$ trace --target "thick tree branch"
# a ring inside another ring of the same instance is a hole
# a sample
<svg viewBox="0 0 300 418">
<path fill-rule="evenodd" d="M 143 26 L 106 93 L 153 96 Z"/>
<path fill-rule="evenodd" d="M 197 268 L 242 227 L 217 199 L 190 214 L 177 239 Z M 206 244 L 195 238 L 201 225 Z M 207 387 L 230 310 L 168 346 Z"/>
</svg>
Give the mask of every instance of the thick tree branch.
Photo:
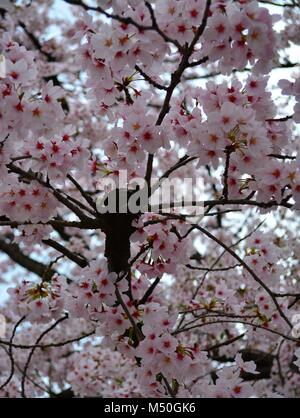
<svg viewBox="0 0 300 418">
<path fill-rule="evenodd" d="M 35 260 L 24 254 L 16 243 L 9 243 L 2 239 L 0 239 L 0 251 L 4 252 L 7 255 L 16 263 L 27 270 L 39 276 L 44 280 L 50 280 L 52 276 L 57 272 L 40 262 Z"/>
</svg>

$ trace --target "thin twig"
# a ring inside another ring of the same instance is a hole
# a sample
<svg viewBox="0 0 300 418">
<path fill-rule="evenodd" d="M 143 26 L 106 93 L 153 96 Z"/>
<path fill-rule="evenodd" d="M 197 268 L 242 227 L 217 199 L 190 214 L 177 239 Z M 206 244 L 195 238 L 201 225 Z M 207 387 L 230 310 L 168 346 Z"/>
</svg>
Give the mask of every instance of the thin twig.
<svg viewBox="0 0 300 418">
<path fill-rule="evenodd" d="M 35 351 L 37 347 L 33 347 L 31 350 L 24 367 L 21 382 L 21 394 L 22 398 L 27 398 L 25 389 L 27 373 L 32 358 Z M 62 322 L 68 318 L 68 317 L 67 313 L 65 316 L 60 318 L 40 335 L 36 341 L 35 346 L 43 339 L 43 337 L 56 327 L 58 324 Z"/>
<path fill-rule="evenodd" d="M 217 243 L 222 247 L 240 263 L 250 274 L 256 282 L 260 284 L 261 287 L 268 293 L 277 309 L 280 315 L 288 325 L 290 328 L 294 328 L 291 323 L 281 308 L 276 298 L 273 293 L 269 288 L 258 276 L 254 271 L 247 263 L 227 245 L 205 229 L 198 225 L 194 225 L 196 230 L 197 229 L 209 238 Z"/>
<path fill-rule="evenodd" d="M 4 383 L 0 386 L 0 390 L 1 390 L 10 382 L 13 377 L 15 368 L 15 363 L 13 355 L 13 340 L 15 336 L 17 329 L 21 323 L 25 320 L 25 316 L 23 316 L 16 324 L 13 329 L 13 331 L 11 337 L 9 341 L 8 355 L 10 359 L 11 364 L 11 368 L 10 373 L 8 377 Z"/>
</svg>

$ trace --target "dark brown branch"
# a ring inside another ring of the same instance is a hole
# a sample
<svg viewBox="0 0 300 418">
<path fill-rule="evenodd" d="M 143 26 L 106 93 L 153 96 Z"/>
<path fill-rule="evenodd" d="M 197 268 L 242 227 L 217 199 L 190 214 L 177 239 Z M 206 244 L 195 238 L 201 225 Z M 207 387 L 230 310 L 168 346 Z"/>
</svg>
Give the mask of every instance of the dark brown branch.
<svg viewBox="0 0 300 418">
<path fill-rule="evenodd" d="M 147 302 L 148 299 L 151 295 L 155 289 L 156 287 L 159 283 L 161 279 L 161 277 L 157 277 L 149 287 L 142 298 L 141 299 L 138 303 L 138 305 L 142 305 Z"/>
<path fill-rule="evenodd" d="M 224 178 L 223 197 L 226 200 L 228 200 L 228 179 L 230 160 L 230 156 L 234 149 L 231 147 L 227 147 L 225 151 L 226 157 L 225 161 Z"/>
<path fill-rule="evenodd" d="M 285 155 L 275 154 L 270 154 L 267 156 L 283 160 L 294 160 L 298 157 L 294 156 Z"/>
<path fill-rule="evenodd" d="M 289 115 L 284 117 L 278 118 L 276 118 L 266 119 L 266 122 L 284 122 L 288 121 L 288 120 L 293 118 L 293 115 Z"/>
<path fill-rule="evenodd" d="M 266 209 L 268 208 L 284 206 L 283 207 L 289 208 L 293 207 L 293 205 L 286 202 L 277 203 L 276 201 L 262 202 L 258 202 L 253 200 L 241 199 L 230 199 L 226 200 L 224 199 L 220 199 L 218 200 L 209 200 L 204 202 L 205 207 L 206 206 L 210 206 L 212 207 L 220 205 L 239 205 L 254 206 Z"/>
<path fill-rule="evenodd" d="M 190 157 L 186 155 L 187 156 L 182 157 L 179 161 L 167 170 L 160 178 L 160 180 L 165 179 L 163 178 L 168 178 L 173 172 L 191 162 L 197 159 L 197 157 Z"/>
<path fill-rule="evenodd" d="M 0 250 L 9 256 L 13 261 L 27 270 L 34 273 L 40 277 L 44 280 L 49 280 L 56 272 L 55 270 L 49 269 L 47 265 L 35 260 L 24 254 L 16 243 L 9 243 L 2 239 L 0 239 Z"/>
<path fill-rule="evenodd" d="M 122 307 L 128 319 L 131 324 L 134 331 L 137 339 L 139 340 L 137 341 L 142 341 L 144 338 L 144 336 L 142 332 L 135 322 L 132 316 L 123 300 L 120 292 L 117 286 L 115 288 L 116 297 L 118 302 Z"/>
<path fill-rule="evenodd" d="M 25 350 L 34 348 L 38 348 L 43 349 L 53 347 L 61 347 L 72 343 L 81 341 L 82 339 L 86 338 L 95 334 L 94 330 L 92 332 L 70 339 L 60 342 L 56 343 L 42 344 L 27 345 L 21 344 L 14 344 L 13 342 L 9 341 L 1 340 L 0 338 L 0 344 L 13 347 L 14 348 L 23 349 Z"/>
<path fill-rule="evenodd" d="M 70 236 L 65 234 L 61 232 L 63 228 L 68 227 L 72 228 L 85 229 L 102 229 L 102 223 L 97 219 L 88 218 L 90 219 L 81 222 L 77 221 L 68 221 L 56 219 L 45 222 L 32 223 L 30 222 L 10 221 L 9 219 L 0 221 L 0 226 L 9 226 L 12 228 L 17 228 L 21 226 L 32 225 L 51 225 L 61 236 L 64 240 L 69 241 Z"/>
<path fill-rule="evenodd" d="M 47 245 L 53 248 L 81 267 L 82 268 L 86 267 L 88 265 L 88 261 L 81 255 L 79 255 L 71 251 L 59 243 L 55 241 L 52 239 L 44 239 L 42 242 L 46 245 Z"/>
<path fill-rule="evenodd" d="M 162 373 L 161 374 L 162 379 L 165 384 L 166 389 L 169 394 L 171 398 L 176 398 L 176 394 L 175 393 L 171 387 L 168 381 Z"/>
<path fill-rule="evenodd" d="M 177 329 L 171 334 L 176 335 L 183 332 L 187 332 L 193 330 L 193 329 L 202 328 L 202 327 L 211 325 L 224 323 L 235 324 L 242 324 L 247 326 L 251 326 L 255 330 L 256 328 L 264 330 L 265 332 L 269 332 L 273 334 L 281 337 L 289 341 L 299 343 L 299 339 L 297 339 L 274 329 L 268 328 L 262 325 L 260 325 L 256 323 L 244 321 L 240 319 L 227 319 L 219 318 L 216 320 L 198 324 L 185 328 L 185 327 Z"/>
<path fill-rule="evenodd" d="M 145 4 L 150 13 L 152 24 L 152 29 L 156 31 L 165 41 L 171 43 L 177 47 L 179 51 L 182 51 L 183 49 L 182 45 L 176 40 L 171 38 L 164 33 L 160 28 L 158 25 L 152 6 L 148 1 L 145 1 Z"/>
<path fill-rule="evenodd" d="M 300 6 L 295 3 L 296 2 L 292 3 L 288 3 L 284 2 L 285 3 L 279 3 L 268 0 L 259 0 L 259 3 L 265 4 L 278 7 L 289 8 L 299 7 Z"/>
<path fill-rule="evenodd" d="M 153 30 L 153 26 L 149 26 L 141 25 L 139 24 L 130 17 L 125 17 L 118 15 L 112 14 L 108 12 L 105 11 L 102 7 L 98 6 L 97 7 L 89 6 L 82 1 L 80 0 L 64 0 L 66 3 L 80 7 L 87 11 L 95 11 L 100 13 L 104 15 L 105 17 L 110 18 L 126 25 L 132 25 L 138 29 L 142 32 L 148 30 Z"/>
<path fill-rule="evenodd" d="M 170 109 L 170 101 L 172 97 L 174 91 L 177 86 L 180 82 L 182 75 L 189 64 L 189 59 L 194 51 L 194 47 L 203 33 L 206 26 L 210 8 L 211 0 L 207 0 L 205 9 L 203 19 L 201 24 L 197 30 L 193 39 L 190 45 L 185 47 L 182 53 L 182 57 L 179 65 L 177 69 L 172 73 L 171 77 L 171 81 L 167 89 L 164 101 L 157 119 L 156 124 L 158 126 L 160 126 Z M 150 186 L 153 162 L 153 155 L 149 153 L 147 164 L 145 179 L 149 187 Z"/>
<path fill-rule="evenodd" d="M 56 58 L 50 53 L 49 53 L 43 49 L 43 45 L 41 44 L 39 40 L 33 33 L 29 31 L 24 22 L 19 21 L 18 23 L 22 28 L 37 50 L 39 50 L 46 58 L 48 62 L 55 62 L 56 60 Z"/>
<path fill-rule="evenodd" d="M 189 264 L 187 264 L 186 267 L 193 270 L 203 271 L 214 272 L 226 271 L 239 267 L 241 267 L 241 264 L 234 264 L 236 265 L 220 268 L 215 268 L 201 267 L 193 266 Z"/>
<path fill-rule="evenodd" d="M 194 62 L 188 64 L 188 68 L 189 66 L 190 68 L 199 66 L 208 61 L 209 58 L 208 57 L 204 57 L 199 60 L 195 61 L 192 61 Z"/>
<path fill-rule="evenodd" d="M 247 333 L 243 333 L 239 335 L 232 338 L 228 339 L 225 341 L 215 344 L 204 349 L 204 351 L 214 351 L 219 348 L 225 346 L 229 345 L 243 338 L 246 334 Z"/>
<path fill-rule="evenodd" d="M 69 174 L 68 173 L 67 177 L 75 186 L 78 190 L 82 196 L 92 208 L 96 211 L 96 204 L 93 199 L 88 193 L 84 191 L 80 184 Z"/>
<path fill-rule="evenodd" d="M 135 68 L 144 78 L 148 83 L 158 89 L 163 90 L 167 90 L 167 87 L 158 83 L 154 80 L 148 75 L 137 65 L 136 64 Z"/>
</svg>

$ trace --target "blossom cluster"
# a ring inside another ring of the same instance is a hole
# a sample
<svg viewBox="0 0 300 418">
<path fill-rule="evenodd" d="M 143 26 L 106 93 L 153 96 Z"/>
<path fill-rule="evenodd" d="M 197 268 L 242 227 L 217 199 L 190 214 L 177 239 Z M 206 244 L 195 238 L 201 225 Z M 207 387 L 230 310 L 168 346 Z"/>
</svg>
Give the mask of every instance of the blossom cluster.
<svg viewBox="0 0 300 418">
<path fill-rule="evenodd" d="M 60 100 L 64 94 L 63 89 L 54 85 L 51 80 L 38 91 L 30 89 L 37 75 L 37 69 L 33 53 L 17 43 L 12 41 L 8 34 L 1 42 L 4 53 L 6 66 L 5 77 L 0 80 L 0 118 L 1 122 L 0 131 L 0 170 L 3 175 L 7 175 L 7 165 L 12 157 L 23 155 L 27 160 L 23 167 L 46 173 L 51 179 L 65 178 L 67 172 L 75 168 L 82 168 L 83 163 L 88 161 L 89 155 L 88 150 L 88 141 L 81 138 L 73 140 L 70 135 L 75 133 L 71 126 L 63 127 L 65 116 Z"/>
<path fill-rule="evenodd" d="M 257 200 L 261 202 L 268 202 L 271 198 L 279 204 L 287 194 L 288 188 L 292 190 L 297 207 L 299 203 L 299 163 L 297 159 L 287 162 L 276 158 L 284 149 L 287 144 L 290 131 L 288 124 L 274 119 L 274 106 L 269 93 L 266 89 L 267 79 L 250 75 L 244 86 L 238 81 L 233 81 L 230 86 L 226 83 L 218 84 L 211 82 L 207 83 L 206 89 L 200 88 L 194 93 L 194 97 L 200 105 L 188 110 L 181 102 L 175 103 L 168 117 L 170 122 L 169 136 L 174 135 L 177 141 L 187 149 L 187 154 L 198 157 L 198 166 L 209 164 L 217 169 L 221 161 L 225 162 L 227 157 L 228 171 L 227 177 L 228 191 L 229 198 L 239 198 L 246 195 L 249 190 L 257 192 Z M 206 117 L 202 115 L 201 106 Z"/>
<path fill-rule="evenodd" d="M 146 246 L 146 251 L 143 258 L 137 263 L 138 270 L 144 273 L 150 278 L 161 276 L 164 272 L 173 274 L 176 270 L 176 266 L 187 263 L 189 258 L 188 255 L 191 243 L 189 238 L 182 238 L 188 229 L 188 225 L 184 222 L 180 222 L 180 220 L 167 220 L 158 215 L 152 214 L 148 214 L 139 219 L 136 225 L 136 230 L 131 237 L 132 242 L 140 243 L 140 245 Z"/>
<path fill-rule="evenodd" d="M 33 223 L 46 222 L 57 214 L 59 203 L 57 200 L 49 190 L 49 189 L 43 186 L 38 181 L 33 181 L 28 184 L 19 182 L 17 178 L 10 176 L 10 181 L 6 184 L 1 185 L 0 192 L 1 199 L 0 206 L 0 216 L 9 216 L 10 220 L 27 223 L 28 222 Z"/>
<path fill-rule="evenodd" d="M 136 370 L 134 366 L 134 361 L 126 358 L 118 352 L 99 346 L 93 346 L 87 342 L 82 348 L 83 352 L 75 353 L 71 356 L 72 367 L 67 376 L 67 380 L 76 396 L 87 397 L 92 397 L 99 396 L 107 398 L 113 397 L 126 398 L 138 397 L 140 390 L 137 380 L 136 374 Z"/>
<path fill-rule="evenodd" d="M 259 6 L 257 1 L 245 2 L 222 2 L 216 1 L 212 6 L 212 15 L 208 22 L 208 26 L 204 34 L 205 43 L 200 51 L 202 56 L 208 56 L 211 61 L 218 61 L 222 72 L 229 73 L 234 68 L 240 69 L 245 68 L 248 62 L 254 65 L 253 72 L 260 73 L 266 73 L 270 68 L 270 63 L 276 54 L 276 38 L 273 31 L 273 25 L 278 17 L 269 13 L 268 9 Z"/>
<path fill-rule="evenodd" d="M 53 318 L 58 318 L 63 313 L 65 304 L 64 297 L 65 289 L 67 284 L 65 277 L 56 275 L 51 278 L 51 284 L 45 276 L 45 280 L 40 283 L 35 283 L 25 280 L 24 279 L 18 287 L 8 289 L 8 292 L 17 307 L 17 310 L 21 316 L 25 315 L 29 321 L 36 322 L 49 322 Z"/>
<path fill-rule="evenodd" d="M 121 13 L 124 19 L 128 18 L 137 24 L 115 22 L 111 24 L 101 23 L 101 35 L 98 30 L 97 23 L 87 14 L 83 15 L 69 35 L 77 39 L 85 38 L 86 42 L 80 46 L 80 64 L 86 68 L 89 74 L 88 85 L 91 89 L 91 94 L 102 106 L 104 110 L 115 103 L 121 92 L 125 92 L 125 101 L 132 103 L 129 88 L 133 88 L 133 95 L 137 94 L 138 90 L 130 85 L 136 78 L 136 69 L 139 64 L 143 70 L 156 81 L 161 80 L 156 75 L 163 67 L 163 60 L 166 54 L 172 55 L 172 49 L 165 41 L 165 37 L 178 48 L 182 48 L 186 43 L 190 43 L 195 35 L 196 28 L 200 26 L 205 14 L 205 1 L 193 0 L 189 2 L 173 0 L 163 1 L 155 1 L 155 9 L 150 2 L 148 6 L 140 2 L 119 1 L 110 5 L 116 13 Z M 234 68 L 240 69 L 245 67 L 249 61 L 254 66 L 254 70 L 258 73 L 264 73 L 268 71 L 270 63 L 276 53 L 276 42 L 272 26 L 277 17 L 269 13 L 268 9 L 259 6 L 257 2 L 231 2 L 225 3 L 217 1 L 213 1 L 209 11 L 208 25 L 204 32 L 203 40 L 197 44 L 192 58 L 208 59 L 212 62 L 218 61 L 223 72 L 227 73 Z M 155 15 L 155 24 L 159 27 L 161 32 L 149 29 L 153 23 L 151 12 Z"/>
</svg>

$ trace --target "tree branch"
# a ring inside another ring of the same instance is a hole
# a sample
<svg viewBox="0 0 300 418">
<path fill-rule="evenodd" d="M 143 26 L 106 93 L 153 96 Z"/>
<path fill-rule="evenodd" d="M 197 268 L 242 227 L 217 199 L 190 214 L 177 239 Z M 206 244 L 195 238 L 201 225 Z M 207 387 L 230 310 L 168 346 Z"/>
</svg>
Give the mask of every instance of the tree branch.
<svg viewBox="0 0 300 418">
<path fill-rule="evenodd" d="M 86 267 L 89 263 L 88 262 L 82 255 L 78 255 L 52 239 L 44 239 L 42 242 L 46 245 L 50 246 L 59 252 L 78 265 L 82 268 Z"/>
<path fill-rule="evenodd" d="M 284 320 L 290 328 L 294 328 L 291 323 L 284 313 L 272 291 L 269 288 L 258 276 L 253 269 L 249 267 L 247 263 L 229 247 L 224 243 L 205 229 L 198 225 L 194 225 L 195 229 L 199 230 L 201 232 L 209 238 L 217 243 L 222 247 L 240 263 L 250 274 L 257 283 L 268 293 L 277 309 L 279 314 Z"/>
<path fill-rule="evenodd" d="M 35 260 L 24 254 L 16 243 L 8 243 L 4 240 L 0 239 L 0 250 L 9 256 L 13 261 L 27 270 L 39 276 L 44 280 L 50 280 L 52 276 L 56 273 L 56 271 L 48 268 L 48 266 L 40 262 Z"/>
</svg>

